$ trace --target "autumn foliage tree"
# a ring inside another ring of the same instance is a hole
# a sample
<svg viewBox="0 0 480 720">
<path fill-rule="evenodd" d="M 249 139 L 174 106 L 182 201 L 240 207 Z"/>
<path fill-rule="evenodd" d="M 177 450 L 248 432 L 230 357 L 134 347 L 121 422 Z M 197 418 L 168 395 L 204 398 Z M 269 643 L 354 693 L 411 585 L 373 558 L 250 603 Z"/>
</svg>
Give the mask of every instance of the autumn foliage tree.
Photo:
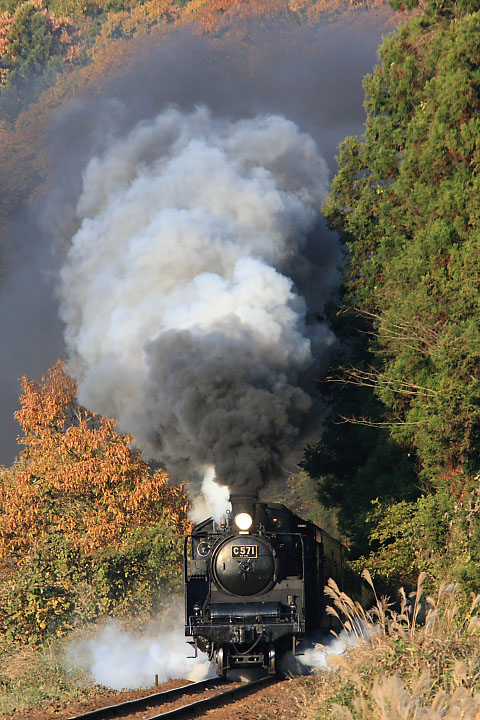
<svg viewBox="0 0 480 720">
<path fill-rule="evenodd" d="M 21 640 L 39 640 L 51 632 L 62 632 L 78 619 L 91 619 L 106 612 L 154 609 L 161 588 L 173 581 L 178 570 L 181 535 L 188 530 L 187 505 L 183 487 L 170 486 L 165 471 L 152 471 L 132 445 L 132 437 L 118 433 L 115 422 L 87 410 L 76 403 L 76 386 L 59 361 L 40 384 L 23 377 L 20 410 L 15 414 L 23 430 L 20 440 L 24 447 L 20 459 L 12 468 L 4 471 L 0 483 L 0 558 L 4 571 L 3 593 L 7 600 L 0 610 L 5 632 Z"/>
</svg>

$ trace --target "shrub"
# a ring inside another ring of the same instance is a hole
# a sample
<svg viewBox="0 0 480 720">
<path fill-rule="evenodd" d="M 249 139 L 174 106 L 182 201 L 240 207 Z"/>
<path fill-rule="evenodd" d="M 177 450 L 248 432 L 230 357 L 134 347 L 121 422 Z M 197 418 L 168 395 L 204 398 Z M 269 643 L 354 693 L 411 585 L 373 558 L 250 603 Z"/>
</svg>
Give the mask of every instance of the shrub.
<svg viewBox="0 0 480 720">
<path fill-rule="evenodd" d="M 329 665 L 338 669 L 331 683 L 328 677 L 320 677 L 312 683 L 316 688 L 306 704 L 306 717 L 318 720 L 437 720 L 441 717 L 447 720 L 474 720 L 480 713 L 480 686 L 479 682 L 480 660 L 478 649 L 480 626 L 479 608 L 480 596 L 474 597 L 463 612 L 457 600 L 457 589 L 455 585 L 442 585 L 434 598 L 423 594 L 425 575 L 420 574 L 416 589 L 408 597 L 402 590 L 400 611 L 393 610 L 386 599 L 376 597 L 376 604 L 367 612 L 330 581 L 327 591 L 334 603 L 330 613 L 343 620 L 344 631 L 356 637 L 356 647 L 350 648 L 344 657 L 329 655 Z M 364 576 L 376 596 L 376 591 L 370 576 L 367 571 Z"/>
</svg>

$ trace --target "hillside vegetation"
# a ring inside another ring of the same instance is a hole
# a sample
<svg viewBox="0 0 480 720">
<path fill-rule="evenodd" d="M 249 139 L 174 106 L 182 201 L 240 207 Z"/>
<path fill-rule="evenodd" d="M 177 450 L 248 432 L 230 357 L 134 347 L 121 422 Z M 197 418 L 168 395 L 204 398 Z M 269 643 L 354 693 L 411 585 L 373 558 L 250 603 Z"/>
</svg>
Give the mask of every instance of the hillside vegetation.
<svg viewBox="0 0 480 720">
<path fill-rule="evenodd" d="M 367 117 L 365 137 L 348 137 L 341 147 L 338 172 L 325 211 L 331 227 L 339 231 L 346 248 L 345 288 L 342 307 L 332 308 L 332 321 L 349 348 L 331 369 L 331 396 L 334 408 L 328 429 L 319 444 L 308 447 L 303 465 L 319 479 L 319 492 L 324 504 L 338 508 L 342 528 L 350 534 L 357 554 L 372 552 L 367 563 L 380 576 L 406 581 L 425 569 L 433 586 L 446 579 L 459 581 L 466 594 L 479 588 L 480 357 L 479 216 L 480 111 L 480 2 L 430 2 L 382 44 L 379 64 L 365 82 Z M 344 446 L 352 448 L 346 457 Z"/>
<path fill-rule="evenodd" d="M 331 324 L 344 343 L 324 385 L 331 401 L 331 413 L 321 440 L 306 449 L 303 466 L 317 482 L 317 495 L 326 508 L 336 509 L 340 528 L 350 540 L 352 566 L 370 580 L 369 567 L 377 586 L 401 604 L 397 611 L 380 598 L 368 616 L 345 595 L 330 589 L 336 612 L 345 618 L 347 630 L 363 637 L 345 660 L 336 659 L 338 672 L 307 684 L 304 701 L 305 716 L 317 720 L 432 719 L 480 718 L 478 631 L 480 536 L 480 401 L 479 170 L 480 156 L 480 2 L 427 0 L 415 14 L 382 44 L 374 73 L 365 79 L 367 120 L 364 137 L 348 137 L 340 147 L 339 169 L 324 211 L 331 227 L 339 232 L 345 248 L 344 284 L 341 303 L 330 307 Z M 412 10 L 420 4 L 414 0 L 405 4 Z M 400 585 L 408 591 L 398 596 Z"/>
</svg>

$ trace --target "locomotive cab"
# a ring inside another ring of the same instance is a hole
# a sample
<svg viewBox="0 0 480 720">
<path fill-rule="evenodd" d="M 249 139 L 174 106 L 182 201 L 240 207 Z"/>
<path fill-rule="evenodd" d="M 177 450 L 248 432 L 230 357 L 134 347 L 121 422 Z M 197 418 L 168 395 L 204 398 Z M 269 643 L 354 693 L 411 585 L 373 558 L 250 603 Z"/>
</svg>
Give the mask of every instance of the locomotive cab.
<svg viewBox="0 0 480 720">
<path fill-rule="evenodd" d="M 298 639 L 321 626 L 326 619 L 323 587 L 329 577 L 333 577 L 341 587 L 343 566 L 343 546 L 310 522 L 304 521 L 281 504 L 255 502 L 252 498 L 236 498 L 232 496 L 232 512 L 220 526 L 211 518 L 196 526 L 185 544 L 186 635 L 195 648 L 207 653 L 210 659 L 216 661 L 219 674 L 224 675 L 229 668 L 259 666 L 275 673 L 277 656 L 291 649 L 294 653 Z"/>
</svg>

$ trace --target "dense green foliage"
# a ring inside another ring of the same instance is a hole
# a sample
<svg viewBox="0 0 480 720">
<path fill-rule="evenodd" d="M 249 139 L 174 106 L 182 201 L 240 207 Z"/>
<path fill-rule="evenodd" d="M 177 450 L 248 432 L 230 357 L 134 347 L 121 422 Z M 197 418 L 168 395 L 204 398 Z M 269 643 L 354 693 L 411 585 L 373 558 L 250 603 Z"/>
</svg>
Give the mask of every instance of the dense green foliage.
<svg viewBox="0 0 480 720">
<path fill-rule="evenodd" d="M 368 119 L 365 140 L 350 138 L 343 143 L 339 170 L 326 212 L 331 224 L 341 230 L 350 251 L 347 301 L 371 318 L 375 335 L 370 347 L 380 361 L 372 376 L 377 396 L 390 410 L 394 437 L 416 449 L 423 478 L 436 484 L 448 484 L 453 471 L 476 472 L 480 467 L 477 439 L 480 427 L 479 379 L 480 375 L 480 289 L 478 285 L 480 182 L 477 171 L 480 160 L 480 119 L 478 112 L 480 37 L 480 14 L 476 13 L 447 21 L 428 22 L 422 17 L 415 17 L 397 34 L 386 39 L 381 50 L 381 64 L 366 82 Z"/>
<path fill-rule="evenodd" d="M 450 498 L 453 513 L 461 514 L 464 498 L 476 489 L 480 467 L 480 228 L 480 113 L 480 3 L 426 2 L 423 13 L 412 16 L 398 32 L 386 38 L 380 50 L 380 63 L 365 82 L 367 119 L 365 137 L 348 137 L 341 147 L 338 172 L 325 211 L 331 227 L 339 231 L 346 247 L 345 304 L 352 312 L 340 321 L 349 355 L 340 359 L 333 375 L 345 383 L 333 392 L 333 411 L 321 444 L 308 448 L 303 466 L 319 478 L 319 493 L 324 503 L 341 507 L 342 525 L 361 550 L 368 528 L 366 504 L 378 497 L 385 514 L 379 526 L 370 526 L 370 536 L 379 570 L 402 578 L 427 564 L 419 538 L 422 533 L 431 543 L 432 552 L 445 555 L 445 545 L 452 541 L 451 551 L 478 533 L 478 511 L 471 515 L 467 530 L 456 532 L 455 543 L 446 529 L 435 544 L 436 513 L 444 514 L 444 503 Z M 437 562 L 428 569 L 438 578 L 447 571 L 448 561 Z M 398 554 L 396 562 L 387 553 L 393 542 Z M 479 581 L 462 577 L 468 587 Z"/>
<path fill-rule="evenodd" d="M 421 497 L 415 502 L 402 502 L 390 505 L 375 503 L 367 521 L 370 526 L 370 538 L 379 545 L 373 558 L 361 558 L 352 564 L 359 572 L 370 563 L 376 574 L 390 583 L 401 584 L 407 587 L 414 587 L 420 571 L 426 573 L 428 588 L 433 592 L 442 578 L 458 584 L 468 599 L 470 593 L 477 594 L 480 587 L 480 531 L 478 495 L 475 491 L 458 503 L 448 491 L 441 491 Z"/>
<path fill-rule="evenodd" d="M 25 78 L 29 72 L 37 72 L 55 56 L 61 53 L 61 43 L 49 32 L 47 16 L 37 12 L 33 4 L 28 3 L 21 6 L 8 33 L 9 57 L 14 56 L 18 59 L 13 64 L 10 80 L 14 82 L 20 77 Z"/>
<path fill-rule="evenodd" d="M 306 448 L 302 465 L 311 477 L 322 478 L 317 485 L 317 498 L 324 507 L 336 509 L 339 527 L 343 536 L 349 539 L 352 557 L 367 553 L 369 546 L 369 524 L 367 520 L 371 512 L 371 503 L 380 496 L 385 504 L 401 500 L 413 500 L 419 495 L 413 457 L 383 428 L 372 428 L 360 423 L 353 424 L 342 420 L 360 411 L 370 417 L 381 417 L 381 405 L 367 388 L 336 388 L 335 396 L 335 413 L 326 424 L 320 440 Z"/>
<path fill-rule="evenodd" d="M 0 68 L 7 81 L 0 91 L 0 113 L 11 117 L 15 116 L 23 105 L 29 102 L 40 92 L 51 84 L 64 66 L 64 60 L 69 48 L 68 43 L 59 41 L 62 31 L 64 40 L 66 36 L 66 25 L 55 24 L 50 16 L 30 2 L 26 2 L 16 7 L 11 5 L 5 9 L 13 14 L 13 19 L 6 32 L 5 42 L 6 50 L 0 58 Z"/>
<path fill-rule="evenodd" d="M 30 555 L 22 566 L 22 571 L 4 579 L 0 586 L 2 601 L 0 609 L 0 625 L 3 635 L 11 641 L 37 643 L 56 635 L 62 635 L 77 624 L 95 620 L 106 615 L 119 614 L 152 614 L 161 607 L 162 597 L 172 592 L 180 580 L 179 570 L 182 553 L 182 541 L 166 523 L 160 522 L 155 526 L 139 529 L 126 534 L 119 546 L 102 549 L 88 554 L 71 544 L 64 535 L 52 534 L 46 537 Z"/>
</svg>

